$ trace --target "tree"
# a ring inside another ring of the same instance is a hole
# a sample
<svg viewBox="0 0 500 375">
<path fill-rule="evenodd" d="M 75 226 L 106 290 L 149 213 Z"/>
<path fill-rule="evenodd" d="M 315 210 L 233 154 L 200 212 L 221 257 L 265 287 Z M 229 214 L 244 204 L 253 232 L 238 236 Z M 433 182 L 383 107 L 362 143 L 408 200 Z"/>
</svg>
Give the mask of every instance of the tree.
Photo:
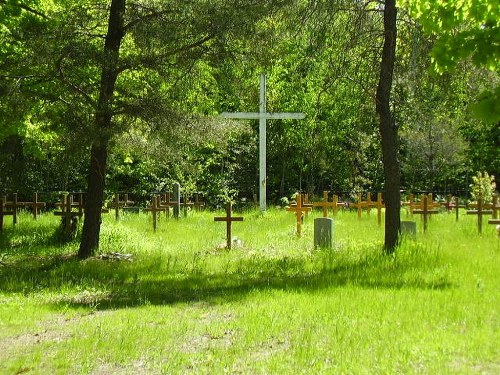
<svg viewBox="0 0 500 375">
<path fill-rule="evenodd" d="M 397 29 L 396 28 L 396 9 L 395 0 L 386 0 L 384 3 L 384 41 L 380 69 L 380 76 L 376 96 L 376 109 L 380 118 L 379 131 L 381 136 L 385 183 L 385 203 L 386 207 L 385 220 L 385 234 L 384 247 L 388 253 L 393 252 L 399 242 L 400 220 L 400 169 L 398 157 L 398 131 L 390 106 L 391 91 L 392 85 L 395 60 L 396 42 Z"/>
<path fill-rule="evenodd" d="M 412 1 L 406 0 L 402 2 L 418 20 L 426 33 L 436 35 L 437 40 L 431 52 L 435 71 L 440 74 L 455 69 L 461 61 L 469 60 L 478 67 L 482 67 L 494 72 L 498 72 L 500 65 L 500 6 L 497 0 L 456 0 L 438 1 L 424 0 Z M 500 85 L 496 74 L 489 87 L 482 89 L 477 98 L 471 105 L 471 109 L 478 118 L 490 123 L 498 123 L 500 119 Z"/>
<path fill-rule="evenodd" d="M 115 92 L 115 86 L 119 71 L 119 60 L 120 48 L 125 32 L 125 0 L 112 0 L 111 4 L 102 60 L 100 87 L 95 117 L 95 128 L 97 136 L 92 143 L 90 155 L 90 165 L 88 177 L 88 187 L 85 211 L 85 217 L 80 247 L 78 253 L 78 258 L 86 258 L 92 255 L 98 247 L 101 221 L 101 210 L 103 206 L 105 180 L 109 143 L 111 135 L 111 123 L 113 115 L 113 99 Z"/>
</svg>

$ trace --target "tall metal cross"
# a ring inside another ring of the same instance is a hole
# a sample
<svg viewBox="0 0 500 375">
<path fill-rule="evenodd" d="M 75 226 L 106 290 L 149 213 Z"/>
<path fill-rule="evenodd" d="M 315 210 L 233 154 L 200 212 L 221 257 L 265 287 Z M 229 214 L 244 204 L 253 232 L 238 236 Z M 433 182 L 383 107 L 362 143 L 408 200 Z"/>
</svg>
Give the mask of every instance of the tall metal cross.
<svg viewBox="0 0 500 375">
<path fill-rule="evenodd" d="M 220 115 L 225 118 L 238 119 L 259 119 L 259 199 L 259 203 L 261 211 L 266 211 L 266 119 L 305 119 L 305 113 L 274 112 L 276 113 L 266 112 L 266 79 L 265 74 L 261 74 L 260 81 L 260 101 L 259 112 L 224 112 Z"/>
</svg>

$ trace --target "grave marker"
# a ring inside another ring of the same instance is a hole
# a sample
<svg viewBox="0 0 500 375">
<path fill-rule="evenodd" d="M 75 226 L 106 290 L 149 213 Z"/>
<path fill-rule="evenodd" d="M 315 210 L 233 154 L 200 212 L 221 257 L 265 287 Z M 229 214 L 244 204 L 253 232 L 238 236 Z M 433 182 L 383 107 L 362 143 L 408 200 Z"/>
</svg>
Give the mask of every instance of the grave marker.
<svg viewBox="0 0 500 375">
<path fill-rule="evenodd" d="M 473 210 L 467 210 L 466 214 L 469 215 L 477 215 L 478 220 L 477 224 L 478 228 L 478 231 L 481 235 L 482 231 L 482 220 L 483 222 L 482 216 L 485 215 L 492 215 L 494 210 L 490 209 L 493 206 L 490 204 L 483 204 L 483 200 L 481 195 L 480 195 L 477 200 L 477 204 L 469 205 L 472 207 L 477 209 Z"/>
<path fill-rule="evenodd" d="M 423 229 L 425 233 L 427 229 L 427 227 L 429 214 L 430 215 L 439 213 L 439 210 L 433 209 L 429 209 L 429 201 L 428 203 L 429 198 L 428 195 L 424 194 L 423 193 L 421 201 L 421 205 L 422 209 L 414 209 L 413 212 L 414 214 L 418 214 L 422 215 L 423 223 Z M 432 196 L 431 199 L 432 201 Z"/>
<path fill-rule="evenodd" d="M 181 194 L 180 183 L 176 182 L 173 187 L 173 211 L 174 217 L 175 219 L 179 219 L 180 209 L 180 204 Z"/>
<path fill-rule="evenodd" d="M 195 198 L 194 207 L 196 211 L 198 211 L 202 210 L 205 205 L 205 203 L 201 201 L 200 200 L 200 193 L 195 193 Z"/>
<path fill-rule="evenodd" d="M 412 238 L 416 238 L 416 222 L 414 221 L 401 221 L 400 226 L 400 231 L 403 236 L 408 236 Z"/>
<path fill-rule="evenodd" d="M 377 194 L 377 201 L 373 203 L 372 204 L 371 206 L 377 209 L 377 215 L 378 225 L 380 226 L 382 222 L 382 208 L 385 208 L 385 206 L 382 200 L 382 194 L 383 193 L 379 192 Z"/>
<path fill-rule="evenodd" d="M 72 194 L 63 194 L 61 198 L 61 202 L 59 205 L 62 210 L 58 212 L 54 212 L 54 215 L 62 217 L 62 225 L 64 233 L 66 237 L 70 236 L 76 229 L 77 220 L 83 215 L 82 205 L 80 201 L 77 207 L 78 208 L 78 212 L 71 211 L 74 206 L 73 198 Z"/>
<path fill-rule="evenodd" d="M 317 247 L 331 249 L 333 246 L 333 218 L 322 217 L 324 218 L 315 218 L 314 223 L 314 247 Z"/>
<path fill-rule="evenodd" d="M 333 207 L 335 208 L 337 204 L 336 202 L 329 202 L 328 199 L 328 191 L 323 191 L 323 200 L 320 202 L 315 202 L 313 203 L 313 207 L 321 207 L 323 212 L 323 217 L 326 218 L 328 217 L 328 209 L 329 207 Z"/>
<path fill-rule="evenodd" d="M 349 207 L 353 207 L 357 209 L 357 213 L 358 219 L 361 219 L 362 212 L 362 208 L 365 207 L 367 207 L 367 202 L 363 202 L 361 193 L 358 193 L 357 198 L 357 203 L 351 203 L 350 202 Z"/>
<path fill-rule="evenodd" d="M 260 81 L 260 99 L 259 112 L 224 112 L 220 115 L 225 118 L 238 119 L 259 119 L 259 173 L 260 207 L 261 211 L 266 211 L 266 119 L 301 119 L 305 118 L 305 113 L 271 113 L 266 111 L 266 79 L 265 74 L 261 74 Z"/>
<path fill-rule="evenodd" d="M 301 196 L 300 192 L 299 194 L 298 192 L 296 200 L 297 199 L 296 205 L 291 206 L 287 208 L 287 211 L 295 212 L 296 217 L 297 221 L 296 227 L 297 231 L 297 236 L 300 237 L 301 235 L 301 228 L 302 220 L 304 212 L 312 211 L 312 207 L 306 207 L 302 205 Z"/>
<path fill-rule="evenodd" d="M 4 216 L 11 215 L 13 215 L 13 212 L 6 209 L 5 201 L 5 197 L 1 197 L 3 198 L 0 198 L 0 231 L 4 229 L 3 228 Z"/>
<path fill-rule="evenodd" d="M 226 216 L 224 217 L 214 217 L 214 221 L 225 221 L 226 223 L 226 244 L 227 242 L 226 248 L 231 251 L 232 237 L 232 232 L 231 228 L 233 220 L 234 221 L 243 221 L 243 217 L 233 217 L 232 214 L 232 205 L 229 201 L 226 205 Z"/>
<path fill-rule="evenodd" d="M 38 216 L 38 211 L 40 207 L 41 210 L 41 208 L 46 206 L 46 204 L 47 203 L 38 201 L 38 192 L 36 192 L 34 193 L 33 202 L 28 202 L 27 201 L 26 206 L 31 206 L 32 208 L 33 215 L 35 220 L 37 220 Z"/>
<path fill-rule="evenodd" d="M 124 193 L 124 199 L 122 202 L 120 199 L 120 193 L 115 193 L 113 202 L 108 205 L 108 208 L 114 208 L 115 212 L 115 219 L 119 221 L 119 209 L 121 208 L 125 208 L 134 203 L 134 202 L 129 200 L 128 197 L 128 193 Z"/>
<path fill-rule="evenodd" d="M 19 204 L 17 197 L 17 193 L 13 193 L 12 196 L 12 201 L 7 201 L 5 196 L 5 204 L 6 208 L 10 208 L 12 213 L 13 219 L 13 224 L 16 225 L 17 223 L 17 211 L 19 207 L 22 207 L 22 204 Z"/>
<path fill-rule="evenodd" d="M 153 196 L 152 194 L 152 199 L 151 206 L 144 209 L 144 211 L 148 212 L 152 212 L 153 222 L 153 229 L 156 233 L 157 225 L 157 213 L 159 212 L 163 212 L 169 209 L 161 205 L 160 200 L 160 195 L 156 194 L 154 194 Z"/>
</svg>

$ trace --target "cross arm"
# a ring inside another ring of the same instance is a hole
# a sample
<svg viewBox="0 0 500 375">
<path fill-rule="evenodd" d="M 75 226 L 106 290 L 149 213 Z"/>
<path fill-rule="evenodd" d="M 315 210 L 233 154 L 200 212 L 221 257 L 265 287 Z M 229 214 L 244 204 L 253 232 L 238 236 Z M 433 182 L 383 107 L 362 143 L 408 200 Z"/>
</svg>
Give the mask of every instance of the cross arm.
<svg viewBox="0 0 500 375">
<path fill-rule="evenodd" d="M 263 113 L 255 112 L 224 112 L 219 115 L 224 118 L 239 119 L 262 119 L 260 118 L 268 119 L 304 119 L 306 114 L 302 113 L 298 113 L 278 112 L 267 112 Z"/>
</svg>

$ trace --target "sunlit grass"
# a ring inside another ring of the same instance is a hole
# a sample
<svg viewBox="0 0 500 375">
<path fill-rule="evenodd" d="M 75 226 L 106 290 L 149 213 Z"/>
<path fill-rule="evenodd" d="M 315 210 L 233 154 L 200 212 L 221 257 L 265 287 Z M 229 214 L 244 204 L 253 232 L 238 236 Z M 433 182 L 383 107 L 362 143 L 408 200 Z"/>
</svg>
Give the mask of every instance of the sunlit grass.
<svg viewBox="0 0 500 375">
<path fill-rule="evenodd" d="M 37 222 L 24 213 L 14 229 L 8 220 L 0 236 L 0 373 L 158 373 L 302 373 L 500 373 L 500 244 L 493 227 L 485 225 L 482 236 L 478 234 L 474 217 L 461 215 L 459 221 L 445 213 L 433 217 L 425 234 L 417 217 L 417 239 L 405 238 L 395 254 L 388 256 L 382 250 L 383 228 L 379 227 L 374 211 L 358 220 L 355 213 L 340 212 L 334 220 L 334 249 L 313 249 L 313 219 L 321 213 L 312 213 L 305 219 L 301 239 L 295 236 L 295 218 L 290 212 L 272 209 L 265 213 L 244 211 L 244 221 L 233 223 L 233 233 L 242 243 L 230 251 L 224 250 L 225 224 L 212 221 L 223 212 L 192 213 L 178 220 L 161 217 L 154 233 L 150 215 L 124 214 L 119 222 L 110 214 L 104 217 L 99 255 L 81 262 L 74 257 L 79 242 L 61 243 L 54 238 L 57 219 L 46 213 Z M 109 253 L 131 254 L 132 260 L 113 261 L 102 256 Z"/>
</svg>

